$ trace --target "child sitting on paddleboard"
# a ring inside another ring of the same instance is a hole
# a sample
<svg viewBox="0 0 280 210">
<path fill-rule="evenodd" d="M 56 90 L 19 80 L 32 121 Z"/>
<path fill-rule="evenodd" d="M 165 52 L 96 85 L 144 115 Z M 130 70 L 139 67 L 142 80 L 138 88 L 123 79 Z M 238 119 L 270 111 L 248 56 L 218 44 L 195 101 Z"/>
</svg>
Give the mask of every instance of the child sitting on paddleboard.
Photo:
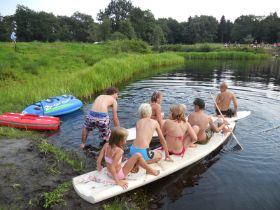
<svg viewBox="0 0 280 210">
<path fill-rule="evenodd" d="M 140 118 L 136 124 L 136 138 L 130 148 L 130 153 L 129 151 L 130 156 L 134 155 L 136 153 L 140 153 L 143 157 L 149 164 L 154 163 L 160 161 L 162 157 L 161 152 L 157 151 L 152 151 L 149 149 L 150 143 L 152 139 L 153 133 L 156 131 L 158 135 L 159 139 L 164 151 L 165 151 L 165 159 L 170 160 L 170 157 L 168 151 L 166 142 L 161 130 L 159 123 L 155 120 L 151 119 L 152 111 L 151 105 L 147 103 L 142 103 L 144 104 L 141 104 L 138 111 L 140 115 Z"/>
<path fill-rule="evenodd" d="M 157 120 L 161 128 L 162 128 L 163 124 L 164 124 L 164 120 L 163 119 L 164 113 L 161 112 L 161 105 L 162 95 L 160 91 L 154 91 L 151 97 L 151 104 L 150 102 L 152 109 L 152 114 L 151 119 Z"/>
<path fill-rule="evenodd" d="M 160 172 L 151 168 L 144 160 L 140 153 L 136 153 L 131 157 L 127 161 L 123 166 L 121 165 L 124 145 L 125 145 L 128 134 L 128 132 L 125 128 L 118 127 L 113 130 L 109 139 L 109 143 L 106 143 L 101 150 L 96 163 L 97 165 L 97 171 L 101 171 L 102 167 L 101 162 L 104 157 L 106 163 L 108 174 L 114 181 L 124 189 L 127 189 L 128 183 L 124 180 L 127 175 L 135 168 L 139 166 L 145 169 L 147 174 L 158 176 Z"/>
<path fill-rule="evenodd" d="M 162 131 L 167 143 L 169 154 L 179 155 L 183 156 L 188 146 L 189 142 L 186 142 L 188 138 L 185 137 L 189 136 L 190 139 L 198 140 L 195 132 L 191 126 L 186 120 L 185 114 L 186 108 L 186 106 L 182 104 L 171 105 L 169 119 L 166 120 L 163 126 Z"/>
</svg>

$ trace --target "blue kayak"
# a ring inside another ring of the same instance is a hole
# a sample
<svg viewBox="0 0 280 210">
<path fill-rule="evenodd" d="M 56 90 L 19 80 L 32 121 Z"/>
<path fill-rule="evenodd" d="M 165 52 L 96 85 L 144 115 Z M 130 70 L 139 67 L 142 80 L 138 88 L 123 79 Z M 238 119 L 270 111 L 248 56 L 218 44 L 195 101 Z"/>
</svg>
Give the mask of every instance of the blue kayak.
<svg viewBox="0 0 280 210">
<path fill-rule="evenodd" d="M 30 105 L 22 111 L 22 113 L 27 114 L 45 115 L 50 116 L 57 116 L 67 114 L 75 111 L 81 108 L 83 104 L 80 100 L 71 95 L 63 95 L 61 96 L 51 97 L 40 101 Z"/>
</svg>

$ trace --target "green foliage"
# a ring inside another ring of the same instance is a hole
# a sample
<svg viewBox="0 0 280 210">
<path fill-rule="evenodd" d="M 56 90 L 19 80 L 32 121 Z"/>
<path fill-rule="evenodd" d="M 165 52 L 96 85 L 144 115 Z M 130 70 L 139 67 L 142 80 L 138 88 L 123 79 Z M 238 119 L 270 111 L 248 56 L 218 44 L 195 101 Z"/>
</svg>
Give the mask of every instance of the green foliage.
<svg viewBox="0 0 280 210">
<path fill-rule="evenodd" d="M 259 54 L 247 52 L 233 52 L 235 51 L 229 52 L 221 51 L 219 52 L 207 52 L 209 53 L 197 52 L 179 53 L 179 55 L 183 56 L 187 59 L 198 59 L 203 60 L 210 59 L 231 60 L 254 60 L 267 59 L 271 56 L 267 54 Z"/>
<path fill-rule="evenodd" d="M 72 183 L 69 181 L 67 181 L 58 186 L 55 190 L 51 192 L 47 192 L 43 193 L 44 197 L 44 202 L 43 207 L 46 209 L 50 208 L 55 205 L 58 204 L 65 202 L 63 198 L 65 192 L 69 191 L 70 187 L 71 189 Z"/>
<path fill-rule="evenodd" d="M 42 140 L 38 145 L 39 151 L 45 154 L 53 154 L 56 159 L 60 161 L 64 161 L 76 171 L 80 171 L 84 169 L 84 164 L 86 164 L 82 160 L 78 162 L 72 159 L 70 153 L 68 153 L 56 147 L 49 143 L 45 140 Z"/>
<path fill-rule="evenodd" d="M 20 139 L 24 138 L 33 139 L 35 140 L 40 138 L 40 134 L 38 132 L 34 131 L 30 131 L 21 129 L 22 130 L 8 127 L 0 127 L 0 139 L 3 138 L 7 138 Z"/>
</svg>

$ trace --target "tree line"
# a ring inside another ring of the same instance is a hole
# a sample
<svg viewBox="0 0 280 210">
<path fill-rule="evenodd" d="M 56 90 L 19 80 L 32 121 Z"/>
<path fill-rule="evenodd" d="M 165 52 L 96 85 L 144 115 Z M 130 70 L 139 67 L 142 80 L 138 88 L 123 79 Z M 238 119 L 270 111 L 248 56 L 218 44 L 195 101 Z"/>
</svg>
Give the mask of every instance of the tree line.
<svg viewBox="0 0 280 210">
<path fill-rule="evenodd" d="M 156 20 L 150 10 L 142 10 L 138 7 L 134 7 L 129 0 L 111 0 L 107 7 L 99 12 L 96 21 L 89 15 L 78 12 L 75 12 L 71 17 L 65 16 L 56 16 L 51 13 L 41 12 L 34 11 L 22 5 L 18 5 L 15 14 L 10 16 L 0 16 L 0 41 L 9 41 L 11 32 L 16 31 L 18 41 L 34 41 L 34 40 L 46 42 L 60 41 L 81 42 L 99 42 L 108 40 L 131 39 L 141 39 L 152 45 L 167 44 L 188 44 L 208 42 L 212 42 L 223 43 L 228 42 L 249 43 L 256 42 L 273 43 L 280 42 L 280 19 L 276 12 L 267 16 L 243 15 L 239 17 L 233 22 L 222 16 L 219 22 L 215 17 L 203 15 L 191 17 L 185 22 L 180 22 L 171 18 L 160 18 Z"/>
</svg>

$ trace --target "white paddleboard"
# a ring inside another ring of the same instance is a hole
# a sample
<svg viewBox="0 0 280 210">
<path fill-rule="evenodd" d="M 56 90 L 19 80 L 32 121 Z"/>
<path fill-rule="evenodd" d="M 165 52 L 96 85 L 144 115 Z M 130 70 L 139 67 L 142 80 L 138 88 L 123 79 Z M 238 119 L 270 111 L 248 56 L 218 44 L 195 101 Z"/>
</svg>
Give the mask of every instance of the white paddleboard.
<svg viewBox="0 0 280 210">
<path fill-rule="evenodd" d="M 225 118 L 229 123 L 232 122 L 239 120 L 248 116 L 251 114 L 251 111 L 238 111 L 236 116 L 231 118 L 227 118 L 227 117 Z M 135 127 L 127 129 L 129 134 L 127 140 L 127 141 L 131 141 L 136 139 L 136 128 Z M 158 137 L 157 132 L 154 132 L 153 137 Z M 212 116 L 213 120 L 217 119 L 217 117 L 213 117 Z"/>
<path fill-rule="evenodd" d="M 183 157 L 174 155 L 170 155 L 174 162 L 168 162 L 163 159 L 159 163 L 151 164 L 154 169 L 160 170 L 159 176 L 147 175 L 144 169 L 140 168 L 139 172 L 135 174 L 131 173 L 127 176 L 126 180 L 128 183 L 128 187 L 125 191 L 121 186 L 115 184 L 113 180 L 107 175 L 107 171 L 106 167 L 101 170 L 103 171 L 93 171 L 74 178 L 72 180 L 74 188 L 76 192 L 80 197 L 89 202 L 94 204 L 101 201 L 118 195 L 132 190 L 155 181 L 171 174 L 196 162 L 208 155 L 216 149 L 225 142 L 230 135 L 230 132 L 225 135 L 221 133 L 215 133 L 209 142 L 205 145 L 199 145 L 195 148 L 188 148 L 184 156 Z M 229 127 L 234 129 L 235 125 L 235 122 L 230 122 Z M 164 151 L 159 150 L 162 154 L 164 158 Z"/>
</svg>

